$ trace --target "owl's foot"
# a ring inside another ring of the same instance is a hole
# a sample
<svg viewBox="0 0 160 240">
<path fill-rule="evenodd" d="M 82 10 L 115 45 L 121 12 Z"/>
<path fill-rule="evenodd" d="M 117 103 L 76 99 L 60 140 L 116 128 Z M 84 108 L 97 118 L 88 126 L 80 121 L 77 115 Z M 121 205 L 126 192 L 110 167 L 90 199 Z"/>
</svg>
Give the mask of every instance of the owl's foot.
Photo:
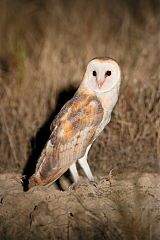
<svg viewBox="0 0 160 240">
<path fill-rule="evenodd" d="M 98 178 L 94 177 L 90 180 L 90 184 L 94 186 L 95 187 L 97 187 L 98 181 L 97 183 L 97 179 Z"/>
<path fill-rule="evenodd" d="M 71 183 L 71 187 L 70 185 L 68 189 L 71 190 L 78 190 L 76 189 L 80 188 L 80 182 L 76 182 L 72 184 Z"/>
<path fill-rule="evenodd" d="M 112 183 L 111 181 L 113 177 L 113 169 L 111 169 L 107 177 L 103 177 L 101 180 L 101 181 L 105 181 L 104 180 L 109 182 L 109 183 L 111 187 Z"/>
<path fill-rule="evenodd" d="M 113 177 L 113 169 L 111 169 L 108 175 L 108 179 L 107 179 L 109 182 L 111 187 L 111 181 Z"/>
</svg>

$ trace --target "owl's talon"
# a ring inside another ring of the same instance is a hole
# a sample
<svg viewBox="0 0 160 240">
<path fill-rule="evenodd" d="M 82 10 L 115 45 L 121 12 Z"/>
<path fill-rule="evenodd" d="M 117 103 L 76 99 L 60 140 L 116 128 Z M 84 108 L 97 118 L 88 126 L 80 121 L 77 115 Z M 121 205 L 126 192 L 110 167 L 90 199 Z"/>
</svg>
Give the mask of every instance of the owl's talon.
<svg viewBox="0 0 160 240">
<path fill-rule="evenodd" d="M 71 184 L 71 186 L 69 186 L 69 190 L 76 190 L 80 187 L 80 183 L 78 182 Z"/>
<path fill-rule="evenodd" d="M 112 182 L 111 181 L 113 177 L 113 169 L 111 169 L 108 175 L 108 180 L 110 184 L 111 187 Z"/>
<path fill-rule="evenodd" d="M 95 187 L 97 187 L 98 181 L 97 183 L 97 178 L 94 177 L 91 181 L 90 179 L 90 184 L 94 186 Z"/>
</svg>

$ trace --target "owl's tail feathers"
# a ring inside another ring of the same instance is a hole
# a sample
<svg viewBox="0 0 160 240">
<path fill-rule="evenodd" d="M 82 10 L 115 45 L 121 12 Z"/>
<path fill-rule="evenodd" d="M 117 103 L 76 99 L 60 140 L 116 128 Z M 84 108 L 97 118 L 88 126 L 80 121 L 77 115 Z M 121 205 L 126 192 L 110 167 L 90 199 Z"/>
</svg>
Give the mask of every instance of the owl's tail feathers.
<svg viewBox="0 0 160 240">
<path fill-rule="evenodd" d="M 26 175 L 22 176 L 21 183 L 22 181 L 23 190 L 26 191 L 27 191 L 31 188 L 38 185 L 42 185 L 40 178 L 39 178 L 33 174 L 30 178 L 27 176 Z"/>
<path fill-rule="evenodd" d="M 42 182 L 41 177 L 38 171 L 35 175 L 34 173 L 29 180 L 28 187 L 29 189 L 35 186 L 41 185 L 40 186 L 44 185 L 43 180 Z"/>
<path fill-rule="evenodd" d="M 29 181 L 28 186 L 29 189 L 39 184 L 37 184 L 37 183 L 34 175 L 32 175 L 30 179 L 27 181 Z"/>
</svg>

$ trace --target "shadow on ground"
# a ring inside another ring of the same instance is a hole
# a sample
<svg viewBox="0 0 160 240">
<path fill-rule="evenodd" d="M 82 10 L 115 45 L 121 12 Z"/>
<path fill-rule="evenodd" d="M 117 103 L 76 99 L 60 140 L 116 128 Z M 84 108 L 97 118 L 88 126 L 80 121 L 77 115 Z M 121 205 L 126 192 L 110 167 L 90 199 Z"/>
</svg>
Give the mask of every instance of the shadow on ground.
<svg viewBox="0 0 160 240">
<path fill-rule="evenodd" d="M 31 139 L 31 143 L 32 149 L 26 164 L 23 170 L 22 175 L 25 176 L 24 180 L 24 190 L 27 191 L 28 189 L 28 180 L 32 175 L 35 172 L 36 164 L 45 145 L 51 133 L 50 128 L 50 126 L 53 120 L 63 106 L 67 101 L 71 99 L 76 91 L 76 88 L 72 87 L 67 88 L 69 89 L 65 89 L 61 91 L 58 95 L 56 102 L 57 102 L 56 106 L 54 110 L 43 124 L 40 129 L 39 128 L 37 132 L 35 137 L 34 135 Z M 57 183 L 59 186 L 58 180 Z"/>
</svg>

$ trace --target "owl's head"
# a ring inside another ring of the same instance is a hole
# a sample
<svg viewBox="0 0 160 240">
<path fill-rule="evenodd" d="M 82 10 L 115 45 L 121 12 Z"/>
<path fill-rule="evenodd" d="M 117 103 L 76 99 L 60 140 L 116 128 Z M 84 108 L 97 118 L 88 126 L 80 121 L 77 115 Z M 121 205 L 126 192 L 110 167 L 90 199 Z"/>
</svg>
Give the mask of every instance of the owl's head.
<svg viewBox="0 0 160 240">
<path fill-rule="evenodd" d="M 88 64 L 85 75 L 84 76 L 84 82 L 87 87 L 95 92 L 103 93 L 111 91 L 114 87 L 120 83 L 121 77 L 120 68 L 117 62 L 114 60 L 110 58 L 106 57 L 97 57 L 93 59 L 88 63 Z"/>
</svg>

